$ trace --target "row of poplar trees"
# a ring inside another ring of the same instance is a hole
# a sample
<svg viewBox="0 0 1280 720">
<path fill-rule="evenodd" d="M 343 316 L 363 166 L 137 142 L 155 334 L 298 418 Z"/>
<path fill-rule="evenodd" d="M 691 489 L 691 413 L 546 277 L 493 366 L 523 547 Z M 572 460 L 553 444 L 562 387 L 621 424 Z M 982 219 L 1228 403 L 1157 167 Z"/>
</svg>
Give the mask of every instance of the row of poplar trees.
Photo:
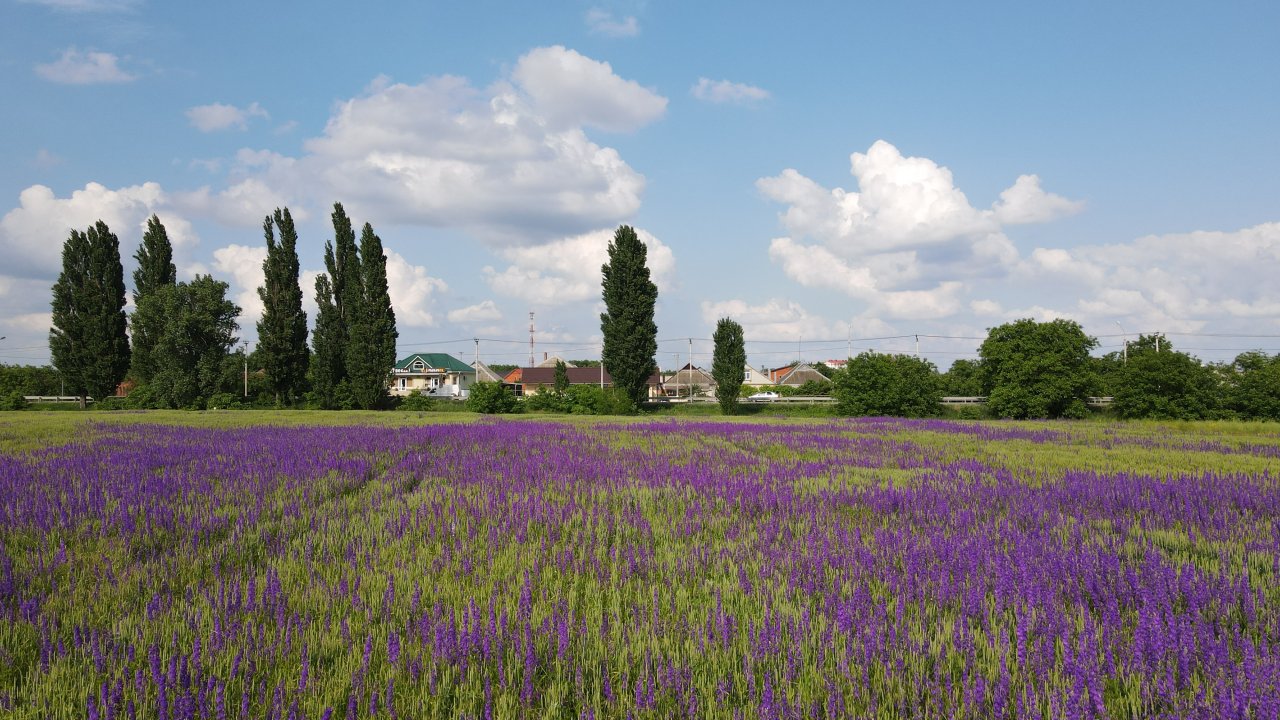
<svg viewBox="0 0 1280 720">
<path fill-rule="evenodd" d="M 199 407 L 216 395 L 237 389 L 227 361 L 239 328 L 235 320 L 241 309 L 226 299 L 228 284 L 200 274 L 189 282 L 178 282 L 169 237 L 159 219 L 152 215 L 135 258 L 133 315 L 126 319 L 124 275 L 117 238 L 101 220 L 85 231 L 73 230 L 63 248 L 61 273 L 53 288 L 50 346 L 52 359 L 68 390 L 82 399 L 111 397 L 126 376 L 134 381 L 137 404 L 166 407 Z M 302 306 L 296 231 L 289 209 L 277 209 L 263 220 L 267 257 L 263 264 L 264 284 L 257 289 L 265 310 L 257 326 L 259 341 L 253 362 L 276 406 L 307 404 L 324 408 L 375 408 L 384 403 L 398 336 L 386 278 L 386 259 L 380 239 L 366 222 L 358 246 L 351 223 L 340 203 L 333 211 L 334 240 L 325 244 L 326 273 L 318 275 L 315 287 L 319 311 L 310 349 L 307 344 L 307 318 Z"/>
</svg>

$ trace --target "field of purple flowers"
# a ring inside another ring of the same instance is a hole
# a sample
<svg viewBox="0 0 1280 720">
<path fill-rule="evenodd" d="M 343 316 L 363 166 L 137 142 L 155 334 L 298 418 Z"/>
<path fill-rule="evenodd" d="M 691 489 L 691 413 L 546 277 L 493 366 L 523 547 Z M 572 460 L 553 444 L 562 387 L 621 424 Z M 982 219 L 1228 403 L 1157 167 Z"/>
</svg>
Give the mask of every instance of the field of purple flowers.
<svg viewBox="0 0 1280 720">
<path fill-rule="evenodd" d="M 1275 426 L 1222 431 L 1138 425 L 1018 425 L 923 421 L 557 423 L 515 420 L 412 426 L 196 428 L 149 424 L 88 424 L 66 445 L 0 454 L 0 715 L 21 718 L 725 718 L 1277 718 L 1280 712 L 1280 442 Z"/>
</svg>

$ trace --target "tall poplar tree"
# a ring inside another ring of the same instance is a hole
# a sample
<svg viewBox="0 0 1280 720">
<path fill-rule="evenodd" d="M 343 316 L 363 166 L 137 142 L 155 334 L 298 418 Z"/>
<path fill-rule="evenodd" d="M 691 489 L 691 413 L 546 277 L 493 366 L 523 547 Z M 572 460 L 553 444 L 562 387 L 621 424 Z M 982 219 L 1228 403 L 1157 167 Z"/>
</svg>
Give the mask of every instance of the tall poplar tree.
<svg viewBox="0 0 1280 720">
<path fill-rule="evenodd" d="M 316 300 L 318 308 L 315 327 L 312 336 L 313 351 L 311 365 L 312 388 L 323 409 L 337 409 L 342 406 L 340 387 L 344 374 L 344 340 L 347 331 L 338 312 L 329 275 L 319 273 L 315 282 Z"/>
<path fill-rule="evenodd" d="M 138 266 L 133 275 L 134 286 L 133 295 L 135 303 L 142 297 L 163 286 L 176 284 L 177 280 L 176 266 L 173 261 L 173 251 L 166 229 L 157 216 L 153 214 L 147 221 L 147 228 L 143 235 L 142 242 L 134 256 Z"/>
<path fill-rule="evenodd" d="M 334 239 L 332 247 L 326 246 L 325 260 L 333 288 L 334 302 L 345 327 L 350 327 L 362 296 L 362 282 L 359 258 L 355 235 L 352 224 L 341 203 L 335 203 L 333 212 L 331 216 L 334 230 Z"/>
<path fill-rule="evenodd" d="M 133 378 L 140 383 L 150 382 L 157 364 L 152 356 L 156 340 L 152 336 L 148 323 L 138 323 L 138 310 L 144 298 L 148 297 L 160 288 L 175 285 L 177 281 L 176 267 L 173 261 L 172 247 L 165 228 L 157 216 L 153 214 L 148 220 L 142 242 L 134 256 L 138 266 L 132 275 L 134 284 L 133 297 L 135 310 L 130 321 L 130 335 L 132 350 L 130 372 Z"/>
<path fill-rule="evenodd" d="M 359 304 L 360 293 L 359 260 L 353 227 L 341 203 L 335 202 L 331 216 L 334 238 L 325 244 L 324 259 L 327 275 L 318 276 L 316 283 L 316 297 L 318 309 L 313 348 L 316 355 L 312 373 L 313 389 L 326 410 L 341 408 L 349 401 L 350 385 L 346 354 L 350 341 L 349 335 L 353 308 Z"/>
<path fill-rule="evenodd" d="M 398 335 L 390 299 L 386 274 L 386 258 L 380 238 L 375 234 L 371 225 L 366 222 L 361 233 L 358 265 L 360 273 L 357 279 L 346 278 L 347 299 L 344 305 L 351 319 L 348 326 L 349 338 L 346 355 L 346 363 L 354 400 L 357 406 L 364 409 L 372 409 L 380 405 L 387 395 L 389 375 L 396 361 L 395 348 Z M 353 299 L 356 286 L 361 290 L 357 301 Z"/>
<path fill-rule="evenodd" d="M 263 365 L 268 387 L 275 394 L 277 405 L 291 403 L 302 396 L 305 386 L 309 357 L 306 314 L 302 309 L 302 292 L 299 282 L 299 262 L 296 248 L 297 235 L 289 209 L 278 209 L 264 220 L 264 231 L 267 247 L 267 257 L 263 264 L 264 284 L 257 289 L 264 306 L 263 314 L 258 324 L 258 355 Z M 279 242 L 274 238 L 273 225 L 279 230 Z"/>
<path fill-rule="evenodd" d="M 98 400 L 111 396 L 127 372 L 130 362 L 129 344 L 126 330 L 124 273 L 119 251 L 119 240 L 100 219 L 85 232 L 72 231 L 63 248 L 61 273 L 52 290 L 52 326 L 49 339 L 52 361 L 64 378 L 68 389 L 80 397 L 82 407 L 88 394 Z"/>
<path fill-rule="evenodd" d="M 738 408 L 738 399 L 745 377 L 746 356 L 744 334 L 742 326 L 731 318 L 721 318 L 718 322 L 713 336 L 714 344 L 712 368 L 712 376 L 717 385 L 717 397 L 722 413 L 726 415 L 735 414 Z"/>
<path fill-rule="evenodd" d="M 600 315 L 604 343 L 602 359 L 616 386 L 622 389 L 634 404 L 645 400 L 647 380 L 654 371 L 657 346 L 657 329 L 654 320 L 657 290 L 646 264 L 647 249 L 632 227 L 624 225 L 618 228 L 608 248 L 608 262 L 602 266 L 602 295 L 606 311 Z"/>
</svg>

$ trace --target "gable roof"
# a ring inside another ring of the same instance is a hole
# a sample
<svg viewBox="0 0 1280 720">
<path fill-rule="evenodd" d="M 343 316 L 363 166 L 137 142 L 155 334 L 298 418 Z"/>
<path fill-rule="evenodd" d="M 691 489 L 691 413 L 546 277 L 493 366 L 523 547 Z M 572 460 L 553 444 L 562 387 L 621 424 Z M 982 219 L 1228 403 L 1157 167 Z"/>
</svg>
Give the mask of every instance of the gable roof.
<svg viewBox="0 0 1280 720">
<path fill-rule="evenodd" d="M 706 371 L 700 368 L 688 365 L 663 379 L 664 384 L 670 384 L 686 386 L 695 385 L 707 387 L 715 387 L 717 384 L 713 377 Z"/>
<path fill-rule="evenodd" d="M 472 365 L 477 375 L 477 382 L 502 382 L 503 378 L 481 361 L 476 361 Z"/>
<path fill-rule="evenodd" d="M 780 373 L 775 383 L 780 385 L 799 386 L 809 381 L 824 382 L 828 382 L 828 379 L 818 371 L 807 364 L 800 364 L 787 371 L 780 369 L 774 372 Z"/>
<path fill-rule="evenodd" d="M 421 360 L 428 368 L 463 373 L 474 373 L 475 369 L 446 353 L 414 353 L 396 363 L 395 369 L 409 371 L 415 360 Z"/>
</svg>

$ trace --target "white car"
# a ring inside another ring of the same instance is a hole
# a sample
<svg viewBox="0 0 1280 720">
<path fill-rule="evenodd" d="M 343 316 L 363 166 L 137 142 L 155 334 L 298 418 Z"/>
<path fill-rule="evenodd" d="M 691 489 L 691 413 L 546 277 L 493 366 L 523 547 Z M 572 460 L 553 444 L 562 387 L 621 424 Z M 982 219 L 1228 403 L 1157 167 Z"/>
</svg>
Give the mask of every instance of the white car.
<svg viewBox="0 0 1280 720">
<path fill-rule="evenodd" d="M 748 397 L 748 400 L 754 402 L 770 402 L 779 398 L 779 394 L 777 392 L 769 391 L 756 393 Z"/>
</svg>

